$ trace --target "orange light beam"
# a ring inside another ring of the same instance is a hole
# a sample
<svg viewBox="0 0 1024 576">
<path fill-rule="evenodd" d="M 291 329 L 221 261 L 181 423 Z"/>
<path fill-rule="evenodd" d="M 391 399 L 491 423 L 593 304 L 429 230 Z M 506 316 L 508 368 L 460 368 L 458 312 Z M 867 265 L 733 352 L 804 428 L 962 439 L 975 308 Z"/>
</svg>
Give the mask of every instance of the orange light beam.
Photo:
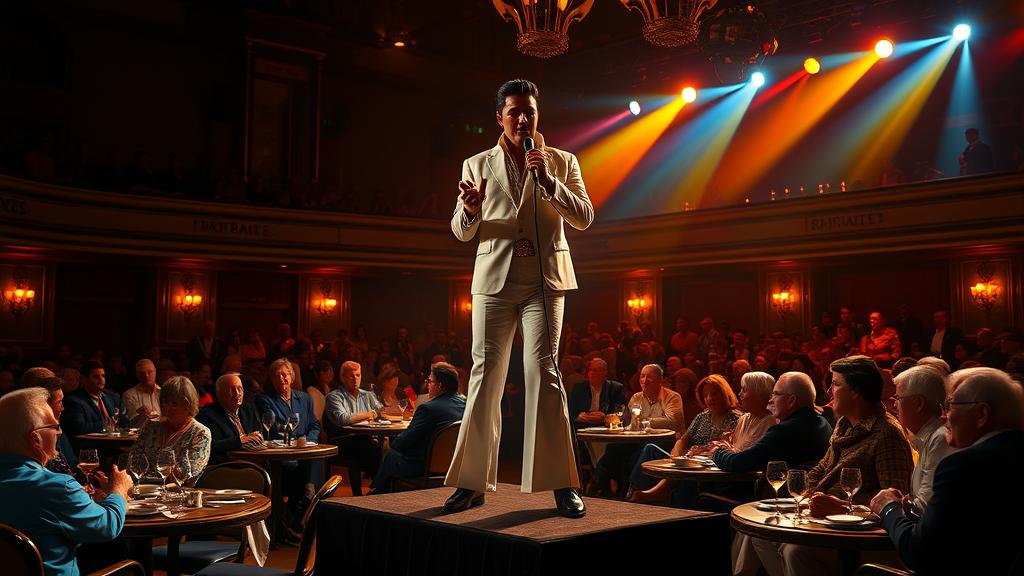
<svg viewBox="0 0 1024 576">
<path fill-rule="evenodd" d="M 587 191 L 594 206 L 598 207 L 607 200 L 672 122 L 684 105 L 680 98 L 675 97 L 659 108 L 644 115 L 636 121 L 581 151 L 578 156 L 587 186 Z"/>
<path fill-rule="evenodd" d="M 819 75 L 814 81 L 798 84 L 804 88 L 793 96 L 775 104 L 771 109 L 763 111 L 751 125 L 742 131 L 743 136 L 728 151 L 715 175 L 712 188 L 731 197 L 738 198 L 748 193 L 750 187 L 823 118 L 826 114 L 879 59 L 871 50 L 841 67 Z"/>
</svg>

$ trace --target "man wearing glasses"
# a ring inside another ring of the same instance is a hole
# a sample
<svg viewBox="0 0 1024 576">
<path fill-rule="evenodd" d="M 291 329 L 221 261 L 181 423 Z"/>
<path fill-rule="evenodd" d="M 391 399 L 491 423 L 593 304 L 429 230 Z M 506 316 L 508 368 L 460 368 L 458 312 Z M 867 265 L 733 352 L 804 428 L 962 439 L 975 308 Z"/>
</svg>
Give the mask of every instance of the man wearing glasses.
<svg viewBox="0 0 1024 576">
<path fill-rule="evenodd" d="M 990 368 L 971 368 L 954 373 L 950 378 L 950 395 L 942 404 L 948 445 L 961 450 L 944 458 L 936 468 L 931 499 L 917 522 L 907 517 L 901 504 L 903 496 L 898 489 L 888 488 L 879 491 L 870 504 L 895 546 L 903 563 L 917 574 L 1018 574 L 1024 562 L 1020 544 L 1020 529 L 1013 524 L 1024 515 L 1024 494 L 1019 487 L 1024 469 L 1024 407 L 1021 386 L 1003 372 Z"/>
<path fill-rule="evenodd" d="M 430 401 L 418 405 L 407 429 L 395 437 L 391 442 L 391 449 L 384 458 L 371 485 L 374 494 L 390 492 L 393 479 L 413 477 L 423 474 L 429 455 L 427 451 L 432 437 L 440 429 L 449 423 L 462 420 L 466 404 L 465 398 L 458 394 L 459 379 L 457 371 L 451 364 L 440 362 L 432 365 L 426 383 Z"/>
<path fill-rule="evenodd" d="M 125 520 L 127 491 L 133 486 L 128 474 L 114 466 L 107 485 L 102 488 L 108 495 L 101 501 L 96 503 L 73 477 L 48 471 L 43 465 L 56 455 L 57 438 L 61 433 L 60 425 L 48 404 L 48 392 L 42 388 L 34 387 L 11 392 L 0 399 L 0 493 L 5 496 L 4 506 L 0 507 L 0 523 L 16 527 L 30 537 L 40 551 L 46 574 L 77 575 L 76 548 L 80 542 L 109 542 L 119 535 Z"/>
</svg>

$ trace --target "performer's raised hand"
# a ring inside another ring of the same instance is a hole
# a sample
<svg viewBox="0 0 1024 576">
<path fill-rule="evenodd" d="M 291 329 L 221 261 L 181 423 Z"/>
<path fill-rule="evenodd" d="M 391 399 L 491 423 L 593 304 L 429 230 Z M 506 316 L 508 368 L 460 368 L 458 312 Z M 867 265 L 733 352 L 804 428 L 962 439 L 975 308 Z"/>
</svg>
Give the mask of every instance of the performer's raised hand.
<svg viewBox="0 0 1024 576">
<path fill-rule="evenodd" d="M 554 186 L 554 182 L 547 170 L 547 164 L 546 162 L 548 154 L 544 149 L 535 148 L 526 153 L 526 162 L 527 170 L 536 169 L 538 177 L 539 183 L 549 191 L 553 191 Z"/>
<path fill-rule="evenodd" d="M 460 198 L 463 204 L 463 208 L 467 216 L 471 218 L 477 217 L 480 213 L 483 202 L 485 198 L 485 192 L 487 184 L 487 180 L 485 177 L 481 182 L 479 189 L 475 183 L 469 180 L 464 180 L 459 183 L 460 193 Z"/>
</svg>

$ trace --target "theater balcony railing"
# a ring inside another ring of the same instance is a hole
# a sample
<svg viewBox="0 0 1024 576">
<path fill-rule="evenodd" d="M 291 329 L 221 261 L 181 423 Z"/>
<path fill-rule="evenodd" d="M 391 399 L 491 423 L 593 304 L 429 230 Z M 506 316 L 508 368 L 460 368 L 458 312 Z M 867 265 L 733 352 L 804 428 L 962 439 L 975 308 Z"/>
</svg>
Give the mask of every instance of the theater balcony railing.
<svg viewBox="0 0 1024 576">
<path fill-rule="evenodd" d="M 578 272 L 611 273 L 650 268 L 682 269 L 692 266 L 765 262 L 919 250 L 963 249 L 983 245 L 1012 245 L 1024 242 L 1024 172 L 906 184 L 894 187 L 833 194 L 729 208 L 693 211 L 634 219 L 599 222 L 585 233 L 568 232 Z M 218 262 L 253 262 L 375 269 L 419 269 L 445 274 L 468 274 L 475 246 L 454 241 L 446 221 L 286 209 L 141 196 L 67 187 L 0 176 L 0 241 L 8 252 L 78 253 L 202 259 Z"/>
</svg>

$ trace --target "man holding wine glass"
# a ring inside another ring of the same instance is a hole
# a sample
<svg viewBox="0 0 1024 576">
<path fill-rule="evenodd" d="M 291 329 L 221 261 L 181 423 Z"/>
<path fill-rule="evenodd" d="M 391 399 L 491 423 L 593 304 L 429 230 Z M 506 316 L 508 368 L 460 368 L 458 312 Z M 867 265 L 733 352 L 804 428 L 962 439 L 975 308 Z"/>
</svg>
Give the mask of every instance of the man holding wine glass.
<svg viewBox="0 0 1024 576">
<path fill-rule="evenodd" d="M 837 419 L 830 445 L 823 458 L 806 475 L 810 497 L 809 514 L 815 517 L 848 513 L 856 495 L 860 492 L 859 502 L 865 504 L 880 487 L 896 487 L 902 491 L 909 490 L 913 462 L 910 443 L 898 421 L 884 410 L 881 400 L 883 381 L 881 372 L 874 360 L 865 356 L 853 356 L 835 360 L 830 366 L 832 402 Z M 836 573 L 838 564 L 837 550 L 773 542 L 753 537 L 752 543 L 769 576 Z"/>
<path fill-rule="evenodd" d="M 253 403 L 244 401 L 244 386 L 238 373 L 227 373 L 220 376 L 215 382 L 216 401 L 202 408 L 197 416 L 198 420 L 210 429 L 212 435 L 211 460 L 218 462 L 227 460 L 229 451 L 239 449 L 244 445 L 262 443 L 264 438 L 260 432 L 261 420 Z M 269 415 L 273 418 L 273 413 L 268 411 Z"/>
<path fill-rule="evenodd" d="M 0 523 L 15 526 L 30 537 L 37 547 L 47 574 L 77 575 L 76 549 L 80 543 L 109 542 L 119 535 L 125 521 L 127 493 L 133 484 L 129 475 L 115 466 L 102 489 L 106 495 L 98 502 L 94 502 L 73 477 L 45 470 L 44 466 L 56 453 L 57 438 L 62 432 L 60 424 L 47 403 L 49 392 L 37 386 L 8 393 L 0 399 L 0 492 L 5 498 L 4 506 L 0 506 Z"/>
</svg>

